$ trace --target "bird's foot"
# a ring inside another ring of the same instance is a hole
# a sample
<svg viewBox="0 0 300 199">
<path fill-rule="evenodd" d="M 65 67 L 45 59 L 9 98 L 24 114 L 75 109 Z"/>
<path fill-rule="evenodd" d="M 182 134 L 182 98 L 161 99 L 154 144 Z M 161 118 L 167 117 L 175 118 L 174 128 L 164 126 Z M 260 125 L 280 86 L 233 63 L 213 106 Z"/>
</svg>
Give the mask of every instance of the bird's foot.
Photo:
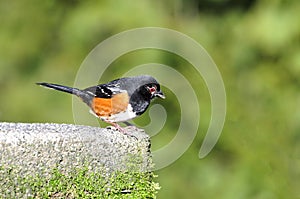
<svg viewBox="0 0 300 199">
<path fill-rule="evenodd" d="M 121 132 L 126 134 L 126 130 L 116 123 L 110 122 L 109 122 L 105 121 L 110 124 L 115 128 L 117 128 L 115 129 Z M 108 128 L 110 128 L 109 126 Z"/>
<path fill-rule="evenodd" d="M 128 126 L 124 128 L 119 125 L 119 124 L 113 122 L 105 121 L 106 122 L 110 124 L 120 132 L 131 137 L 133 137 L 137 139 L 137 137 L 131 133 L 129 132 L 133 132 L 138 130 L 138 128 L 137 127 L 132 125 L 130 126 Z"/>
</svg>

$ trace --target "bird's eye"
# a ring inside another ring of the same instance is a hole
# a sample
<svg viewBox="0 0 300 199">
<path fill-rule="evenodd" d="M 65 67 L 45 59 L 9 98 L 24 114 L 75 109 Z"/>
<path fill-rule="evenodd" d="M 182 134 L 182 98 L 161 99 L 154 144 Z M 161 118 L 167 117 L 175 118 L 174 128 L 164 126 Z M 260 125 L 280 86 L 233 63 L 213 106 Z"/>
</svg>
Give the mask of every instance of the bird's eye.
<svg viewBox="0 0 300 199">
<path fill-rule="evenodd" d="M 149 87 L 148 85 L 148 89 L 151 94 L 155 93 L 157 89 L 158 88 L 154 85 L 150 85 Z"/>
</svg>

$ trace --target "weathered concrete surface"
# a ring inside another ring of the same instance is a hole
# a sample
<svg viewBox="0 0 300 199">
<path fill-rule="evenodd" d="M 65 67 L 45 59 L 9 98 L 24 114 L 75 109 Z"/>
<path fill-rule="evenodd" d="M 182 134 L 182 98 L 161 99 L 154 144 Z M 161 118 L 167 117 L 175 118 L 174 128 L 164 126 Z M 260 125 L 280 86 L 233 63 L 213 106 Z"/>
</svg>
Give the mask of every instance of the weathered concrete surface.
<svg viewBox="0 0 300 199">
<path fill-rule="evenodd" d="M 17 166 L 22 174 L 44 172 L 55 167 L 63 171 L 67 171 L 75 167 L 88 166 L 91 170 L 95 171 L 104 169 L 108 172 L 119 170 L 134 169 L 138 171 L 146 171 L 151 169 L 150 144 L 149 136 L 142 130 L 134 128 L 127 129 L 127 133 L 134 136 L 127 135 L 114 129 L 101 128 L 68 124 L 34 123 L 0 123 L 0 166 L 4 167 Z"/>
</svg>

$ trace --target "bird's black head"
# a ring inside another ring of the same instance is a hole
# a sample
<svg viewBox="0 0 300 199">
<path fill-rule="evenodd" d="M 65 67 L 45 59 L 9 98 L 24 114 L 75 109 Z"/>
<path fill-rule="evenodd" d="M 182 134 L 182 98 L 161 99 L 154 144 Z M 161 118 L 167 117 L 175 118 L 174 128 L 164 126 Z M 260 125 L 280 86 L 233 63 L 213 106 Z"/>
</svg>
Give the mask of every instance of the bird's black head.
<svg viewBox="0 0 300 199">
<path fill-rule="evenodd" d="M 142 76 L 137 76 L 133 77 L 133 82 L 136 82 L 133 84 L 136 84 L 135 87 L 138 90 L 134 91 L 140 93 L 146 97 L 151 100 L 152 99 L 156 97 L 158 97 L 164 99 L 165 99 L 165 97 L 163 93 L 160 89 L 160 85 L 157 81 L 156 79 L 151 76 L 147 75 L 140 75 Z"/>
<path fill-rule="evenodd" d="M 160 85 L 153 77 L 149 76 L 136 76 L 135 79 L 135 86 L 136 88 L 132 94 L 130 98 L 130 102 L 133 107 L 134 111 L 139 115 L 143 113 L 148 107 L 150 103 L 150 101 L 156 97 L 160 98 L 165 99 L 165 97 L 163 93 L 160 89 Z"/>
<path fill-rule="evenodd" d="M 150 100 L 156 97 L 160 98 L 165 99 L 165 97 L 163 93 L 160 89 L 160 85 L 157 83 L 148 83 L 150 84 L 146 84 L 142 86 L 141 90 L 144 95 L 150 98 Z"/>
</svg>

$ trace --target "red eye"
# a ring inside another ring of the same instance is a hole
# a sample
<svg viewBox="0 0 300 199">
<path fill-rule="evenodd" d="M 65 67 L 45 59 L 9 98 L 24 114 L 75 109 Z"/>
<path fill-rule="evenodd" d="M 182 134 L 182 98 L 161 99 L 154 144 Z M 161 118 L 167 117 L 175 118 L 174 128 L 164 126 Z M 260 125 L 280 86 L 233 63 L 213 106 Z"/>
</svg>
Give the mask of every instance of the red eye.
<svg viewBox="0 0 300 199">
<path fill-rule="evenodd" d="M 152 93 L 156 92 L 156 87 L 154 86 L 152 87 L 148 87 L 150 93 Z"/>
</svg>

